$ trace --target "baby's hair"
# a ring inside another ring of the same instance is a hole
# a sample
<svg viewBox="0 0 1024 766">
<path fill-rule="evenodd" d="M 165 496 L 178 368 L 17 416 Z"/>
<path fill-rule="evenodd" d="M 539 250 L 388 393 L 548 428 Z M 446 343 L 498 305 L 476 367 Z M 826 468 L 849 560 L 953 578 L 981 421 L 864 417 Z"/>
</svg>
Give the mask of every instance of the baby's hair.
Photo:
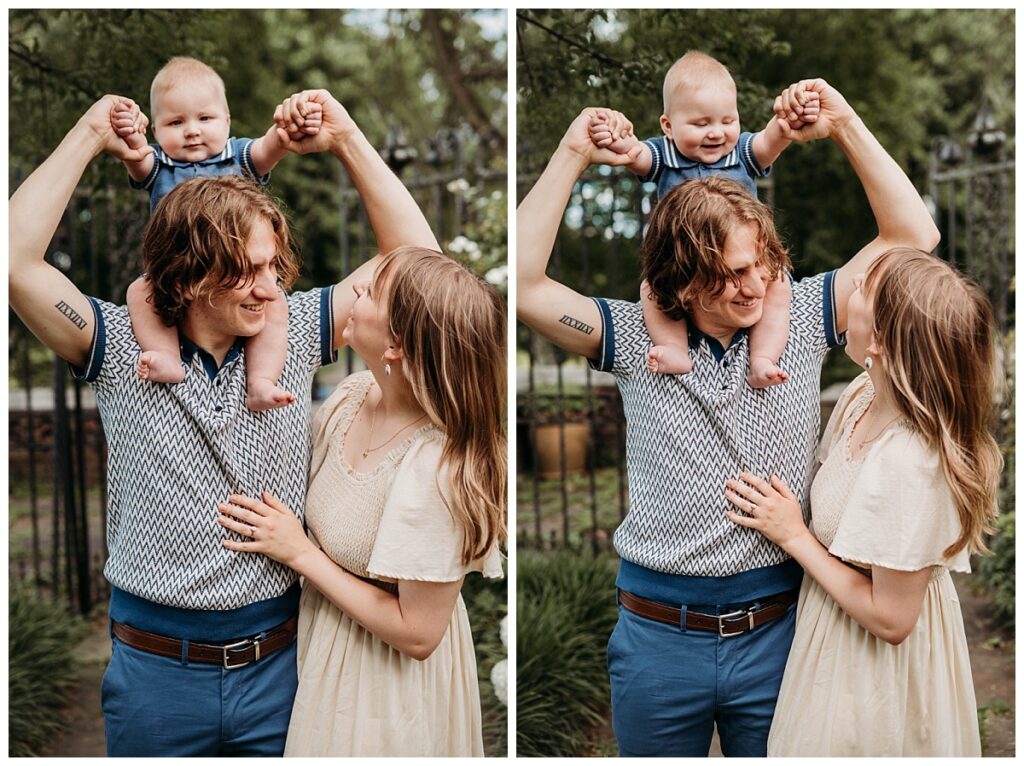
<svg viewBox="0 0 1024 766">
<path fill-rule="evenodd" d="M 155 111 L 155 104 L 157 96 L 183 84 L 200 80 L 206 80 L 213 83 L 223 98 L 226 108 L 227 104 L 225 87 L 222 79 L 214 69 L 205 63 L 190 57 L 177 56 L 171 58 L 157 73 L 152 80 L 150 95 L 150 111 Z"/>
<path fill-rule="evenodd" d="M 664 112 L 668 113 L 672 93 L 681 85 L 691 88 L 702 86 L 710 80 L 719 81 L 726 81 L 735 88 L 733 79 L 727 68 L 713 57 L 700 51 L 691 50 L 675 61 L 664 76 L 663 93 Z"/>
</svg>

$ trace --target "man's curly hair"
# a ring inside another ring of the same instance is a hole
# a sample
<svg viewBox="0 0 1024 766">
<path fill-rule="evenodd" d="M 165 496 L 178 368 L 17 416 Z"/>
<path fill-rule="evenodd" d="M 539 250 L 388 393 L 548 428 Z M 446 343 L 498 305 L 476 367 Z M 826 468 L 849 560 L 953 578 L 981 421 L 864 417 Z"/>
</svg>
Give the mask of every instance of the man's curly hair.
<svg viewBox="0 0 1024 766">
<path fill-rule="evenodd" d="M 143 240 L 143 264 L 152 288 L 152 299 L 156 311 L 165 325 L 176 326 L 182 322 L 192 301 L 202 298 L 208 299 L 217 292 L 254 281 L 255 273 L 246 248 L 255 221 L 261 217 L 272 227 L 276 242 L 274 263 L 281 288 L 287 290 L 294 284 L 299 272 L 298 260 L 292 249 L 287 221 L 273 199 L 252 181 L 236 176 L 195 178 L 176 186 L 158 205 L 146 227 Z"/>
<path fill-rule="evenodd" d="M 725 265 L 723 255 L 726 239 L 737 226 L 752 222 L 757 229 L 758 263 L 766 268 L 770 279 L 775 279 L 781 270 L 792 268 L 790 260 L 776 233 L 771 209 L 748 194 L 737 182 L 713 176 L 678 185 L 658 203 L 653 212 L 641 247 L 641 272 L 651 294 L 662 312 L 675 321 L 686 318 L 694 305 L 703 299 L 719 297 L 728 283 L 736 283 L 736 275 Z"/>
</svg>

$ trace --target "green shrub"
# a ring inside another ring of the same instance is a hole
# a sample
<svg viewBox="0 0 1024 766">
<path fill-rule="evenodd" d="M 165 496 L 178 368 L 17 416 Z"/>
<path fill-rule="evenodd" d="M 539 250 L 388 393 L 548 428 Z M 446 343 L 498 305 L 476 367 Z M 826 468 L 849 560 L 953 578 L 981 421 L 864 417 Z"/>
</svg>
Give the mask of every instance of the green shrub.
<svg viewBox="0 0 1024 766">
<path fill-rule="evenodd" d="M 517 663 L 517 755 L 566 757 L 585 754 L 590 730 L 605 720 L 610 708 L 610 694 L 606 660 L 606 645 L 617 618 L 614 584 L 617 558 L 570 552 L 544 553 L 521 551 L 518 560 Z"/>
<path fill-rule="evenodd" d="M 490 580 L 478 575 L 472 575 L 465 578 L 462 594 L 468 610 L 476 655 L 482 714 L 483 735 L 485 754 L 489 756 L 504 757 L 507 753 L 507 706 L 497 699 L 491 679 L 491 672 L 496 663 L 507 658 L 507 647 L 501 642 L 499 630 L 501 619 L 508 614 L 507 578 Z"/>
<path fill-rule="evenodd" d="M 1015 511 L 1011 511 L 1002 514 L 996 521 L 996 534 L 989 544 L 993 555 L 981 559 L 979 566 L 979 573 L 987 589 L 991 592 L 997 614 L 1003 620 L 1012 624 L 1015 614 Z"/>
<path fill-rule="evenodd" d="M 980 577 L 984 585 L 992 594 L 998 617 L 1011 624 L 1015 616 L 1015 405 L 1014 367 L 1015 355 L 1015 333 L 1011 330 L 1004 339 L 1003 344 L 1007 374 L 1006 393 L 998 431 L 1000 446 L 1005 462 L 1003 477 L 999 492 L 999 505 L 1001 514 L 996 523 L 996 532 L 989 544 L 993 555 L 982 558 L 978 567 Z"/>
<path fill-rule="evenodd" d="M 9 756 L 16 757 L 32 756 L 62 728 L 62 722 L 58 712 L 65 701 L 64 693 L 75 677 L 75 664 L 71 651 L 83 634 L 85 626 L 82 620 L 70 614 L 62 607 L 47 600 L 41 600 L 35 592 L 24 586 L 11 586 L 9 602 Z"/>
</svg>

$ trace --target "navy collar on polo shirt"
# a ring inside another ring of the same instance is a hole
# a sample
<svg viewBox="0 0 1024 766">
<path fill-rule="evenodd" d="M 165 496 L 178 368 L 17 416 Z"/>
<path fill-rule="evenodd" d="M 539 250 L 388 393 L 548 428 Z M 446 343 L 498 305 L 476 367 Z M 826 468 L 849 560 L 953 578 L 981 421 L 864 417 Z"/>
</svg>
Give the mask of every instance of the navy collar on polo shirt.
<svg viewBox="0 0 1024 766">
<path fill-rule="evenodd" d="M 198 354 L 204 369 L 211 380 L 215 378 L 219 370 L 237 358 L 244 346 L 246 338 L 237 337 L 226 355 L 222 364 L 218 365 L 215 358 L 207 351 L 196 344 L 179 331 L 179 345 L 182 361 L 186 364 L 190 364 L 194 356 Z"/>
<path fill-rule="evenodd" d="M 157 145 L 154 149 L 155 158 L 163 164 L 173 167 L 185 167 L 193 165 L 211 165 L 231 160 L 234 156 L 234 150 L 231 139 L 228 139 L 222 152 L 217 155 L 196 162 L 180 161 L 175 160 L 170 157 Z"/>
<path fill-rule="evenodd" d="M 701 340 L 705 340 L 712 355 L 717 362 L 722 361 L 728 349 L 731 349 L 737 345 L 741 338 L 745 336 L 747 332 L 747 328 L 737 328 L 727 350 L 718 339 L 701 331 L 694 323 L 691 318 L 688 322 L 688 337 L 691 348 L 698 346 Z"/>
<path fill-rule="evenodd" d="M 670 161 L 666 163 L 671 167 L 682 169 L 690 169 L 699 166 L 712 169 L 722 169 L 735 166 L 740 164 L 739 148 L 739 144 L 728 153 L 713 163 L 706 163 L 688 158 L 680 152 L 673 142 L 669 140 L 666 143 L 672 156 Z"/>
</svg>

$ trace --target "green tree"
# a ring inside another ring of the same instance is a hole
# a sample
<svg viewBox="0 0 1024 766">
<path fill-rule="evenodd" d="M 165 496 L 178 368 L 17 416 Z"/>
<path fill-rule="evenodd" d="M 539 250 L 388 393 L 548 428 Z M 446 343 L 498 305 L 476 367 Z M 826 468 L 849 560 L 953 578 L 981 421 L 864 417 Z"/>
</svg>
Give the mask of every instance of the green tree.
<svg viewBox="0 0 1024 766">
<path fill-rule="evenodd" d="M 671 61 L 693 47 L 715 55 L 730 69 L 737 83 L 740 117 L 746 130 L 759 130 L 769 118 L 773 96 L 797 79 L 821 76 L 838 87 L 921 190 L 925 191 L 928 155 L 934 136 L 966 134 L 984 95 L 993 106 L 1002 130 L 1013 135 L 1014 39 L 1012 10 L 751 10 L 521 11 L 517 12 L 519 148 L 525 165 L 538 171 L 573 117 L 586 105 L 606 105 L 624 112 L 633 121 L 637 135 L 658 135 L 662 78 Z M 792 249 L 798 273 L 805 274 L 836 267 L 874 234 L 874 221 L 851 167 L 828 141 L 788 149 L 773 170 L 779 225 Z"/>
<path fill-rule="evenodd" d="M 303 88 L 328 88 L 352 113 L 373 145 L 384 151 L 402 141 L 433 165 L 407 168 L 403 179 L 416 184 L 422 175 L 448 171 L 457 162 L 501 175 L 506 165 L 504 128 L 507 114 L 504 11 L 417 10 L 399 11 L 347 11 L 334 9 L 198 10 L 12 10 L 9 15 L 10 109 L 10 181 L 13 187 L 45 158 L 86 107 L 105 92 L 133 97 L 148 113 L 151 78 L 171 55 L 190 55 L 213 65 L 225 81 L 234 135 L 260 135 L 270 126 L 275 106 L 288 95 Z M 287 157 L 274 171 L 270 190 L 285 202 L 307 263 L 299 287 L 339 279 L 342 266 L 338 253 L 343 237 L 355 242 L 359 261 L 375 247 L 371 238 L 360 238 L 360 215 L 353 202 L 345 228 L 338 190 L 342 174 L 336 163 L 321 156 Z M 81 186 L 85 197 L 94 198 L 97 190 L 132 208 L 132 217 L 144 216 L 144 196 L 128 189 L 123 168 L 105 157 L 92 165 Z M 440 236 L 449 241 L 464 227 L 485 225 L 484 212 L 470 210 L 464 221 L 447 214 Z M 456 159 L 449 144 L 438 138 L 454 131 L 459 134 L 462 157 Z M 433 190 L 424 190 L 421 205 L 436 203 Z M 127 249 L 138 247 L 136 235 Z"/>
</svg>

